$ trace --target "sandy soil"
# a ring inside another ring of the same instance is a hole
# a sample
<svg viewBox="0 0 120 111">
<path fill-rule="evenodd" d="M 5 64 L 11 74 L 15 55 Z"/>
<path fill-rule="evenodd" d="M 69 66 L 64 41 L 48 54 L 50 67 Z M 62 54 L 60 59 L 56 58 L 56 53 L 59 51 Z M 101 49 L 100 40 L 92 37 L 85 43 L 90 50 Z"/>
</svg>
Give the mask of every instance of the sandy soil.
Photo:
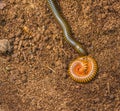
<svg viewBox="0 0 120 111">
<path fill-rule="evenodd" d="M 59 25 L 54 18 L 54 17 L 48 7 L 46 0 L 4 0 L 6 6 L 2 9 L 0 9 L 0 39 L 8 39 L 12 43 L 13 49 L 12 53 L 5 55 L 0 55 L 0 111 L 120 111 L 120 1 L 118 0 L 58 0 L 58 2 L 65 18 L 66 18 L 71 27 L 73 31 L 73 37 L 77 40 L 87 49 L 88 53 L 96 59 L 98 63 L 99 69 L 98 74 L 94 80 L 87 84 L 83 84 L 77 83 L 70 78 L 67 73 L 68 66 L 69 62 L 80 56 L 77 52 L 64 41 L 63 37 L 63 33 Z"/>
</svg>

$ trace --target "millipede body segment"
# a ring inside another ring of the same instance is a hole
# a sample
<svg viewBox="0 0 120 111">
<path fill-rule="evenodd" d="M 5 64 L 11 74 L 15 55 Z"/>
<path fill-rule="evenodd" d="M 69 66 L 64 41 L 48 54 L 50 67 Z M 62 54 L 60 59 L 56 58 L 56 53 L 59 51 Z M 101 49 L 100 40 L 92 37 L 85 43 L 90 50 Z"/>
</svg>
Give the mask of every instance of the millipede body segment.
<svg viewBox="0 0 120 111">
<path fill-rule="evenodd" d="M 73 80 L 78 81 L 76 82 L 81 82 L 81 83 L 90 81 L 95 75 L 97 71 L 97 65 L 96 61 L 92 58 L 93 57 L 87 56 L 87 53 L 80 43 L 76 41 L 71 37 L 71 33 L 70 29 L 68 25 L 61 15 L 56 6 L 54 2 L 54 0 L 47 0 L 50 7 L 53 13 L 53 14 L 58 22 L 62 28 L 64 35 L 66 41 L 77 51 L 78 51 L 81 56 L 82 57 L 80 57 L 71 63 L 69 67 L 69 73 Z"/>
</svg>

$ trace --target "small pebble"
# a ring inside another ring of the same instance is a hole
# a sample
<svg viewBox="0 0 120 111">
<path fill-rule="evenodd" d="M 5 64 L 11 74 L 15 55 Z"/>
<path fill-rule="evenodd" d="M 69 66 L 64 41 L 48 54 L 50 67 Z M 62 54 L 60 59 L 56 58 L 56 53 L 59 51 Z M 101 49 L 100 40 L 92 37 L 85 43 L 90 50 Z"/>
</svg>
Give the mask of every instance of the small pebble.
<svg viewBox="0 0 120 111">
<path fill-rule="evenodd" d="M 0 9 L 2 10 L 6 5 L 4 2 L 0 1 Z"/>
<path fill-rule="evenodd" d="M 1 40 L 0 41 L 0 54 L 6 54 L 6 52 L 11 52 L 11 48 L 10 43 L 7 39 L 3 39 Z"/>
</svg>

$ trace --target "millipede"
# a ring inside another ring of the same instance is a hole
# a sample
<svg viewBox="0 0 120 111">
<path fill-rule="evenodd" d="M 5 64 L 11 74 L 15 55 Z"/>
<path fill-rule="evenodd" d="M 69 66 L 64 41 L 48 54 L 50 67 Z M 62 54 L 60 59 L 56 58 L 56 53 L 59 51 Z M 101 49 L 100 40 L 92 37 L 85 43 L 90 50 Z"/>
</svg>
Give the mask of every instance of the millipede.
<svg viewBox="0 0 120 111">
<path fill-rule="evenodd" d="M 71 62 L 68 69 L 68 72 L 71 78 L 76 81 L 81 83 L 85 83 L 91 81 L 95 76 L 97 72 L 98 67 L 97 64 L 97 63 L 94 58 L 90 57 L 86 51 L 79 42 L 78 42 L 72 38 L 72 36 L 70 28 L 62 16 L 56 5 L 55 1 L 53 0 L 47 0 L 47 1 L 52 12 L 57 21 L 61 27 L 63 31 L 65 40 L 80 54 L 80 57 Z"/>
</svg>

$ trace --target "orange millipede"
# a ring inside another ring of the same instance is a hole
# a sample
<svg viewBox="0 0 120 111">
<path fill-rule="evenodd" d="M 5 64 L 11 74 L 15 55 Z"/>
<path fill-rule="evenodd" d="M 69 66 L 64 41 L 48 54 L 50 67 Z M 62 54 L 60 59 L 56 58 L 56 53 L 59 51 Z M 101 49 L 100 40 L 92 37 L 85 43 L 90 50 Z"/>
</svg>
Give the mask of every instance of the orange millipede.
<svg viewBox="0 0 120 111">
<path fill-rule="evenodd" d="M 49 5 L 51 10 L 52 10 L 53 14 L 58 22 L 62 28 L 64 35 L 65 40 L 77 51 L 78 51 L 81 56 L 82 57 L 80 57 L 77 59 L 71 62 L 70 66 L 69 64 L 69 68 L 68 70 L 69 74 L 72 78 L 74 80 L 78 82 L 84 83 L 89 81 L 93 79 L 95 76 L 97 72 L 97 64 L 95 60 L 91 57 L 87 55 L 87 53 L 80 43 L 76 41 L 71 37 L 71 33 L 70 29 L 68 25 L 61 15 L 56 6 L 53 0 L 47 0 L 47 1 Z"/>
</svg>

